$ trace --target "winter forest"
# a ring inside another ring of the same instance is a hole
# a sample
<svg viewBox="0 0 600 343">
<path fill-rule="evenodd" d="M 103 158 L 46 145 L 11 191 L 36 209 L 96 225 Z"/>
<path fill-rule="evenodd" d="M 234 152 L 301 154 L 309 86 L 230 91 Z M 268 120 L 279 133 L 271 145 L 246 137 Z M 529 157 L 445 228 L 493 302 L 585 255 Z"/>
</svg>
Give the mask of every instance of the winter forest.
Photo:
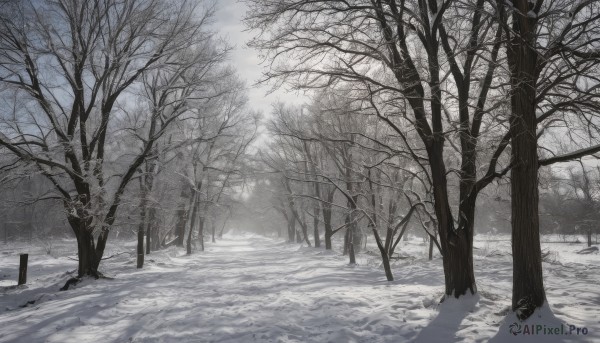
<svg viewBox="0 0 600 343">
<path fill-rule="evenodd" d="M 600 252 L 600 0 L 0 0 L 0 342 L 600 342 Z"/>
</svg>

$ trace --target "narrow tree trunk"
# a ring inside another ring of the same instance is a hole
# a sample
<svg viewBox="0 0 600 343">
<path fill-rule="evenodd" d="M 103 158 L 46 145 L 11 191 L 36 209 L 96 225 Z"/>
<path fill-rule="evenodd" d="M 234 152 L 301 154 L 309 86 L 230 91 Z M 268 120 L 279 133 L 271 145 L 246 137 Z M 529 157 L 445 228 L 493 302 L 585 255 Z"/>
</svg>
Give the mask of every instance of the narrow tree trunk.
<svg viewBox="0 0 600 343">
<path fill-rule="evenodd" d="M 152 191 L 154 187 L 154 176 L 156 165 L 155 161 L 149 160 L 145 163 L 146 172 L 143 178 L 144 182 L 144 193 L 143 195 L 145 199 L 144 204 L 144 211 L 152 212 L 153 209 L 148 209 L 148 196 Z M 152 232 L 153 217 L 152 219 L 151 217 L 146 225 L 146 254 L 150 254 L 151 250 Z M 150 217 L 150 215 L 147 216 Z"/>
<path fill-rule="evenodd" d="M 137 268 L 139 269 L 143 268 L 144 260 L 144 239 L 146 223 L 146 209 L 147 197 L 145 184 L 144 177 L 142 177 L 141 186 L 141 197 L 139 209 L 140 209 L 140 222 L 138 226 L 137 241 Z M 148 246 L 148 241 L 146 241 L 146 245 Z M 146 237 L 148 236 L 146 233 Z"/>
<path fill-rule="evenodd" d="M 204 251 L 204 225 L 205 219 L 204 217 L 200 217 L 199 222 L 199 228 L 198 232 L 200 245 L 200 251 Z"/>
<path fill-rule="evenodd" d="M 382 255 L 382 261 L 384 268 L 385 273 L 387 281 L 394 281 L 393 273 L 392 272 L 390 262 L 390 257 L 386 255 Z"/>
<path fill-rule="evenodd" d="M 324 207 L 323 211 L 324 227 L 324 231 L 325 249 L 327 250 L 331 250 L 332 248 L 332 241 L 331 243 L 332 236 L 332 232 L 333 230 L 331 222 L 331 209 L 325 209 Z"/>
<path fill-rule="evenodd" d="M 349 263 L 352 265 L 356 264 L 355 252 L 353 239 L 352 237 L 354 236 L 350 235 L 349 248 L 348 247 L 349 255 Z"/>
<path fill-rule="evenodd" d="M 27 280 L 27 276 L 28 258 L 28 254 L 20 254 L 20 260 L 18 278 L 18 285 L 21 285 L 26 284 Z"/>
<path fill-rule="evenodd" d="M 319 248 L 321 243 L 318 225 L 319 223 L 319 219 L 320 209 L 317 207 L 315 207 L 313 213 L 313 231 L 315 248 Z"/>
<path fill-rule="evenodd" d="M 93 253 L 95 258 L 93 259 L 94 263 L 93 265 L 93 269 L 96 273 L 97 276 L 99 276 L 98 269 L 103 256 L 108 238 L 109 230 L 107 229 L 103 229 L 98 236 L 94 251 Z M 94 245 L 93 236 L 90 232 L 90 236 L 92 237 L 91 242 L 93 248 Z M 90 230 L 91 233 L 94 230 Z"/>
<path fill-rule="evenodd" d="M 139 269 L 143 268 L 144 260 L 144 229 L 142 224 L 138 229 L 137 238 L 137 268 Z"/>
<path fill-rule="evenodd" d="M 8 226 L 6 223 L 6 222 L 5 218 L 0 218 L 0 225 L 3 229 L 4 237 L 4 244 L 8 244 Z"/>
<path fill-rule="evenodd" d="M 195 220 L 197 215 L 198 205 L 198 195 L 194 193 L 194 200 L 192 204 L 193 208 L 190 221 L 190 226 L 189 228 L 187 241 L 186 248 L 187 255 L 191 255 L 192 251 L 192 234 L 194 230 L 195 226 Z"/>
<path fill-rule="evenodd" d="M 303 213 L 303 217 L 301 221 L 299 214 L 298 216 L 297 212 L 295 217 L 296 217 L 301 228 L 301 235 L 302 233 L 300 244 L 302 241 L 306 242 L 309 247 L 311 247 L 311 245 L 310 241 L 308 237 L 308 230 L 304 215 Z"/>
<path fill-rule="evenodd" d="M 147 227 L 147 234 L 151 235 L 150 244 L 151 249 L 147 250 L 147 254 L 149 254 L 151 250 L 158 250 L 160 247 L 162 242 L 161 241 L 159 226 L 159 222 L 157 216 L 157 210 L 154 206 L 149 209 L 149 215 Z"/>
<path fill-rule="evenodd" d="M 350 230 L 349 235 L 352 237 L 349 237 L 349 241 L 352 245 L 353 250 L 357 253 L 361 250 L 362 236 L 362 232 L 358 228 L 358 224 L 356 221 L 356 212 L 358 200 L 358 195 L 352 196 L 352 201 L 348 201 L 348 206 L 351 210 L 348 216 L 349 230 Z M 348 185 L 348 190 L 351 191 L 352 187 Z M 349 182 L 346 183 L 350 184 Z"/>
<path fill-rule="evenodd" d="M 382 243 L 378 233 L 374 231 L 375 239 L 379 248 L 386 277 L 389 282 L 394 280 L 393 274 L 391 268 L 390 260 L 392 256 L 391 255 L 391 249 L 393 237 L 393 231 L 392 227 L 388 226 L 386 231 L 386 235 L 385 242 Z"/>
<path fill-rule="evenodd" d="M 351 230 L 347 225 L 344 236 L 343 249 L 343 255 L 347 255 L 349 252 L 349 246 L 350 240 Z M 348 224 L 348 222 L 346 219 L 346 224 Z"/>
<path fill-rule="evenodd" d="M 294 223 L 290 223 L 290 222 L 287 223 L 288 233 L 288 243 L 293 243 L 294 241 L 296 232 L 295 227 L 295 220 Z"/>
<path fill-rule="evenodd" d="M 218 236 L 221 240 L 222 239 L 227 222 L 229 218 L 229 215 L 228 215 L 223 222 L 221 229 L 219 232 Z"/>
<path fill-rule="evenodd" d="M 592 231 L 591 227 L 588 227 L 587 232 L 587 246 L 590 247 L 591 247 L 592 243 Z"/>
<path fill-rule="evenodd" d="M 428 259 L 431 261 L 433 257 L 433 250 L 434 242 L 432 238 L 430 236 L 429 240 L 429 244 Z"/>
<path fill-rule="evenodd" d="M 213 221 L 211 221 L 211 229 L 212 243 L 214 243 L 216 242 L 215 238 L 216 228 L 216 223 L 213 219 Z"/>
<path fill-rule="evenodd" d="M 323 212 L 322 210 L 323 216 L 324 228 L 325 250 L 332 250 L 332 237 L 333 233 L 332 222 L 332 206 L 331 204 L 333 200 L 334 196 L 334 192 L 328 192 L 326 201 L 323 205 Z"/>
<path fill-rule="evenodd" d="M 352 228 L 352 244 L 356 253 L 362 251 L 363 241 L 363 234 L 361 230 L 362 229 L 359 229 L 358 223 L 351 224 Z"/>
<path fill-rule="evenodd" d="M 145 252 L 146 254 L 150 254 L 151 250 L 152 232 L 151 231 L 151 223 L 148 223 L 146 233 L 146 243 Z"/>
<path fill-rule="evenodd" d="M 175 245 L 179 247 L 183 247 L 185 239 L 185 229 L 187 224 L 188 216 L 188 211 L 186 211 L 186 199 L 188 199 L 186 192 L 184 187 L 181 192 L 180 200 L 178 208 L 176 215 L 177 220 L 175 226 L 175 234 L 177 238 Z M 189 199 L 193 198 L 193 196 Z"/>
</svg>

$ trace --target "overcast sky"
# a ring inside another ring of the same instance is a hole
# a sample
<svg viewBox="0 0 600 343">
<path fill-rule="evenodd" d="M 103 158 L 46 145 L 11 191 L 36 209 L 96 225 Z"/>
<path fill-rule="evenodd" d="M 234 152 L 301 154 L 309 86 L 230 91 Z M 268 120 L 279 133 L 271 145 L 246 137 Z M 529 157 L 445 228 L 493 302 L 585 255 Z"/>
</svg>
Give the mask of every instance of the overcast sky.
<svg viewBox="0 0 600 343">
<path fill-rule="evenodd" d="M 220 31 L 220 35 L 227 40 L 234 48 L 231 54 L 231 64 L 236 67 L 241 78 L 246 81 L 249 88 L 249 92 L 250 104 L 253 109 L 261 110 L 266 114 L 271 111 L 271 104 L 279 100 L 288 103 L 300 104 L 304 101 L 302 96 L 300 96 L 295 92 L 289 93 L 284 90 L 279 90 L 267 96 L 267 92 L 271 89 L 267 86 L 258 87 L 253 85 L 260 79 L 263 68 L 257 51 L 246 46 L 246 43 L 251 39 L 253 34 L 250 32 L 246 31 L 242 21 L 247 9 L 245 5 L 237 0 L 217 0 L 218 10 L 216 14 L 216 22 L 215 27 Z"/>
</svg>

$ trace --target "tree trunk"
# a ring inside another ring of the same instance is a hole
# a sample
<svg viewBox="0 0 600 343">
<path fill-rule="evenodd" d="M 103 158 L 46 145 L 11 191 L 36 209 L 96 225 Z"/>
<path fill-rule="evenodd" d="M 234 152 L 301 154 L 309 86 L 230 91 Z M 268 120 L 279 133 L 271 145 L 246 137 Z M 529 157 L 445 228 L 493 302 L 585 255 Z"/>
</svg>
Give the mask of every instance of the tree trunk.
<svg viewBox="0 0 600 343">
<path fill-rule="evenodd" d="M 315 207 L 313 213 L 314 214 L 313 219 L 313 231 L 315 248 L 319 248 L 321 243 L 319 231 L 318 227 L 319 221 L 319 217 L 320 211 L 319 207 Z"/>
<path fill-rule="evenodd" d="M 147 190 L 145 186 L 145 177 L 142 177 L 140 184 L 141 186 L 141 197 L 139 209 L 140 209 L 140 222 L 138 226 L 137 241 L 137 268 L 139 269 L 143 268 L 144 260 L 144 239 L 146 223 L 145 217 L 146 219 Z M 148 239 L 146 242 L 146 246 L 148 246 Z M 147 233 L 145 237 L 148 237 Z"/>
<path fill-rule="evenodd" d="M 302 236 L 300 237 L 300 241 L 297 241 L 297 243 L 301 243 L 302 241 L 306 242 L 309 247 L 311 247 L 311 245 L 310 241 L 308 237 L 308 230 L 304 214 L 302 220 L 299 215 L 296 213 L 295 217 L 300 225 L 301 229 L 301 232 Z M 298 235 L 297 238 L 298 240 Z"/>
<path fill-rule="evenodd" d="M 362 250 L 363 240 L 363 234 L 361 230 L 359 228 L 358 223 L 353 223 L 352 225 L 351 223 L 352 231 L 352 240 L 351 240 L 353 248 L 357 253 L 361 251 Z"/>
<path fill-rule="evenodd" d="M 349 246 L 350 240 L 351 230 L 347 225 L 344 236 L 343 249 L 343 255 L 347 255 L 349 252 Z M 346 224 L 348 224 L 348 220 L 346 218 Z"/>
<path fill-rule="evenodd" d="M 587 232 L 587 246 L 590 247 L 591 247 L 592 243 L 592 231 L 591 227 L 588 227 Z"/>
<path fill-rule="evenodd" d="M 154 187 L 154 175 L 156 167 L 156 163 L 152 160 L 147 160 L 145 164 L 146 171 L 143 178 L 144 182 L 144 188 L 145 190 L 143 195 L 145 199 L 144 204 L 144 211 L 151 212 L 155 208 L 148 210 L 148 196 L 152 191 Z M 146 234 L 146 254 L 150 254 L 151 250 L 152 232 L 152 226 L 154 218 L 149 218 L 147 225 Z M 150 217 L 150 215 L 147 216 Z"/>
<path fill-rule="evenodd" d="M 450 208 L 447 187 L 446 171 L 443 159 L 443 138 L 436 136 L 431 146 L 427 148 L 429 157 L 432 176 L 434 197 L 434 207 L 437 219 L 442 251 L 445 282 L 445 296 L 453 296 L 457 298 L 465 294 L 469 291 L 474 295 L 476 288 L 471 250 L 471 236 L 474 221 L 470 220 L 471 213 L 466 213 L 467 219 L 456 230 Z M 463 209 L 474 214 L 474 206 L 462 205 L 459 209 Z"/>
<path fill-rule="evenodd" d="M 513 286 L 512 307 L 519 319 L 523 320 L 529 317 L 537 307 L 542 306 L 545 300 L 542 272 L 542 264 L 539 232 L 538 191 L 538 165 L 535 104 L 538 57 L 534 49 L 537 19 L 526 14 L 530 11 L 528 0 L 513 0 L 513 5 L 517 10 L 513 12 L 512 28 L 514 33 L 507 50 L 508 61 L 511 72 L 511 115 L 510 120 L 512 168 L 511 173 L 511 192 L 513 272 Z"/>
<path fill-rule="evenodd" d="M 203 235 L 204 227 L 205 217 L 200 217 L 199 220 L 199 228 L 198 232 L 200 244 L 200 251 L 204 251 L 204 233 Z"/>
<path fill-rule="evenodd" d="M 382 261 L 384 268 L 385 273 L 387 281 L 394 281 L 393 273 L 392 272 L 390 262 L 390 257 L 386 254 L 382 254 Z"/>
<path fill-rule="evenodd" d="M 151 231 L 151 224 L 150 221 L 147 225 L 146 236 L 146 243 L 145 252 L 146 254 L 150 254 L 151 250 L 152 232 Z"/>
<path fill-rule="evenodd" d="M 137 268 L 140 269 L 143 267 L 144 261 L 144 226 L 140 225 L 138 229 L 137 238 Z"/>
<path fill-rule="evenodd" d="M 348 246 L 350 247 L 348 248 L 349 254 L 349 263 L 352 265 L 356 264 L 355 252 L 353 239 L 353 235 L 349 235 L 350 239 Z"/>
<path fill-rule="evenodd" d="M 188 211 L 186 211 L 186 200 L 188 197 L 186 194 L 185 188 L 183 188 L 181 192 L 180 200 L 178 209 L 176 215 L 177 220 L 175 226 L 175 234 L 177 238 L 175 245 L 179 247 L 184 247 L 185 235 L 185 229 L 187 224 L 188 216 Z"/>
<path fill-rule="evenodd" d="M 149 254 L 151 250 L 155 250 L 155 251 L 159 249 L 161 245 L 161 240 L 159 227 L 160 223 L 157 217 L 157 211 L 155 207 L 151 207 L 149 210 L 149 215 L 147 227 L 147 232 L 151 237 L 150 243 L 151 249 L 147 250 L 147 254 Z"/>
<path fill-rule="evenodd" d="M 198 195 L 194 194 L 193 198 L 194 200 L 192 203 L 193 210 L 192 211 L 189 228 L 187 241 L 186 248 L 187 255 L 191 255 L 192 251 L 192 234 L 194 230 L 195 226 L 195 221 L 197 213 L 198 207 Z"/>
<path fill-rule="evenodd" d="M 332 236 L 332 232 L 333 230 L 331 222 L 331 208 L 326 208 L 325 205 L 323 209 L 324 231 L 325 249 L 327 250 L 331 250 L 332 248 L 332 241 L 331 243 Z"/>
<path fill-rule="evenodd" d="M 295 221 L 293 222 L 289 222 L 289 220 L 287 225 L 288 229 L 288 243 L 293 243 L 295 238 L 296 231 L 295 226 Z"/>
<path fill-rule="evenodd" d="M 433 257 L 433 250 L 434 242 L 432 238 L 430 236 L 429 240 L 429 244 L 428 259 L 431 261 Z"/>
<path fill-rule="evenodd" d="M 85 224 L 81 223 L 78 228 L 76 234 L 78 249 L 78 277 L 91 276 L 98 278 L 99 274 L 97 269 L 100 262 L 101 256 L 97 256 L 93 237 L 89 230 L 85 228 Z"/>
<path fill-rule="evenodd" d="M 211 222 L 211 229 L 212 243 L 214 243 L 216 242 L 215 238 L 216 228 L 216 221 L 214 220 L 212 221 Z"/>
</svg>

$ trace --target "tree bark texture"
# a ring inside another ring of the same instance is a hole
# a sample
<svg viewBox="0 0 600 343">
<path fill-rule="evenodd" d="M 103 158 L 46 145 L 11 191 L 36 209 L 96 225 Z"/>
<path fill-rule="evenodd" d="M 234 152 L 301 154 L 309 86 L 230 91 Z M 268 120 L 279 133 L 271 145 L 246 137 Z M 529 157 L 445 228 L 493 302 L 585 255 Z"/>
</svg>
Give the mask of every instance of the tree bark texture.
<svg viewBox="0 0 600 343">
<path fill-rule="evenodd" d="M 535 104 L 538 57 L 535 49 L 536 19 L 526 15 L 531 9 L 527 0 L 512 0 L 513 6 L 519 11 L 513 11 L 512 26 L 514 34 L 510 41 L 507 53 L 511 75 L 511 115 L 510 119 L 512 168 L 511 173 L 511 209 L 513 268 L 513 286 L 512 307 L 519 319 L 523 320 L 529 317 L 537 307 L 541 307 L 545 300 L 545 293 L 543 284 L 541 252 L 539 232 L 538 189 L 538 165 L 536 123 L 536 108 Z"/>
</svg>

